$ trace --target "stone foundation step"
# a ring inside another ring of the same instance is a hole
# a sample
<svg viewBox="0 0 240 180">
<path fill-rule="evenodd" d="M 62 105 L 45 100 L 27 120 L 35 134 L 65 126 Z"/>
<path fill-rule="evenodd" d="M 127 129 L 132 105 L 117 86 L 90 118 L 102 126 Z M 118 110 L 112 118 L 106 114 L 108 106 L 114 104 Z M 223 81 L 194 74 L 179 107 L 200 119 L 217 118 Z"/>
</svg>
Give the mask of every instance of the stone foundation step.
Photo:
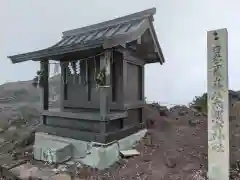
<svg viewBox="0 0 240 180">
<path fill-rule="evenodd" d="M 85 165 L 102 170 L 109 167 L 119 160 L 120 156 L 120 152 L 123 150 L 129 150 L 133 148 L 145 135 L 148 130 L 144 129 L 140 131 L 117 141 L 113 141 L 112 143 L 107 144 L 103 144 L 94 142 L 90 142 L 56 136 L 40 132 L 35 133 L 35 142 L 34 157 L 35 159 L 49 162 L 49 158 L 43 158 L 42 151 L 46 151 L 49 149 L 54 152 L 54 159 L 50 162 L 61 162 L 66 161 L 67 158 L 71 158 L 71 161 L 78 162 Z M 60 148 L 56 148 L 57 145 Z"/>
<path fill-rule="evenodd" d="M 45 140 L 39 141 L 36 143 L 35 143 L 33 148 L 34 150 L 34 158 L 37 160 L 39 160 L 51 163 L 61 163 L 70 159 L 71 157 L 72 159 L 72 146 L 70 143 L 58 141 L 56 140 L 49 140 L 43 139 Z"/>
</svg>

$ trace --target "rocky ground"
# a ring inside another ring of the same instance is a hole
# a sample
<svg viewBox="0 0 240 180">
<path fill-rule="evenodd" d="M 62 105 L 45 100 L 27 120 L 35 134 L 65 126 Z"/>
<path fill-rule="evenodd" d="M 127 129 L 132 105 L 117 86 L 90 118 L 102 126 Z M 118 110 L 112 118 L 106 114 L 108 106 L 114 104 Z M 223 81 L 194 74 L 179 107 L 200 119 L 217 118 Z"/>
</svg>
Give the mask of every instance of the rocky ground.
<svg viewBox="0 0 240 180">
<path fill-rule="evenodd" d="M 154 105 L 147 105 L 145 109 L 148 118 L 146 123 L 148 127 L 148 133 L 142 141 L 138 144 L 136 148 L 141 154 L 137 156 L 128 158 L 123 158 L 110 168 L 103 171 L 99 171 L 76 163 L 62 165 L 58 164 L 51 165 L 38 162 L 33 160 L 32 149 L 34 130 L 34 126 L 28 126 L 28 128 L 16 123 L 2 131 L 0 135 L 1 149 L 0 163 L 11 169 L 25 172 L 21 175 L 29 176 L 31 170 L 33 176 L 37 174 L 43 179 L 47 177 L 53 179 L 62 179 L 66 180 L 71 178 L 80 179 L 118 180 L 122 179 L 147 180 L 205 180 L 207 169 L 207 118 L 205 114 L 197 112 L 196 110 L 190 109 L 184 106 L 176 106 L 170 109 L 153 104 Z M 239 161 L 232 162 L 231 179 L 240 179 Z M 238 154 L 235 146 L 231 150 L 236 158 Z"/>
<path fill-rule="evenodd" d="M 147 124 L 149 131 L 145 138 L 138 144 L 136 148 L 140 153 L 140 155 L 127 159 L 123 158 L 111 168 L 103 171 L 99 171 L 83 166 L 72 168 L 72 164 L 70 169 L 75 171 L 69 171 L 66 166 L 62 173 L 57 175 L 53 173 L 52 176 L 60 178 L 60 176 L 68 176 L 62 174 L 73 174 L 79 179 L 131 179 L 160 180 L 158 179 L 168 180 L 193 179 L 193 176 L 197 176 L 201 173 L 204 177 L 207 167 L 207 131 L 206 117 L 205 115 L 183 107 L 175 107 L 169 110 L 160 108 L 149 104 L 146 108 L 146 112 L 148 116 Z M 25 163 L 28 162 L 34 166 L 39 168 L 39 163 L 32 160 L 32 154 L 31 145 L 33 141 L 34 128 L 28 128 L 28 130 L 22 125 L 13 124 L 5 130 L 0 135 L 2 139 L 2 145 L 1 149 L 2 155 L 1 164 L 7 165 L 10 169 Z M 51 169 L 58 168 L 59 165 L 51 165 L 42 164 L 43 168 Z M 11 163 L 9 163 L 8 157 L 11 157 Z"/>
<path fill-rule="evenodd" d="M 120 179 L 151 180 L 189 180 L 205 180 L 207 169 L 207 115 L 184 106 L 175 106 L 169 109 L 155 104 L 146 105 L 145 112 L 147 115 L 147 119 L 146 123 L 149 131 L 145 138 L 137 145 L 136 149 L 140 152 L 139 156 L 128 158 L 123 158 L 110 168 L 103 171 L 95 170 L 77 163 L 61 165 L 51 165 L 38 162 L 33 160 L 32 147 L 34 139 L 34 132 L 39 122 L 39 111 L 38 92 L 32 88 L 30 82 L 18 82 L 20 86 L 11 83 L 0 87 L 0 145 L 1 149 L 0 156 L 0 165 L 5 168 L 20 172 L 25 172 L 20 175 L 26 177 L 34 174 L 43 179 L 47 177 L 52 179 L 65 180 L 70 179 L 70 175 L 76 179 L 116 180 Z M 231 104 L 234 108 L 235 115 L 231 114 L 230 123 L 230 129 L 231 175 L 231 179 L 240 179 L 240 155 L 239 151 L 240 143 L 240 122 L 237 120 L 240 115 L 240 104 L 236 106 Z M 27 101 L 24 97 L 28 97 Z"/>
</svg>

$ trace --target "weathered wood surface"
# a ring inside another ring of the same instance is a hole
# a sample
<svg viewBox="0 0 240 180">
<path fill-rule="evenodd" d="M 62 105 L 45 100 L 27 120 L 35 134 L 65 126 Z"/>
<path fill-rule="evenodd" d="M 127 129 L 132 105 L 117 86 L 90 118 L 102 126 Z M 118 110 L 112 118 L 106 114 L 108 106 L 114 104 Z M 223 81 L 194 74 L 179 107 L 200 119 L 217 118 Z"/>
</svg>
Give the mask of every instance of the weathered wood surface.
<svg viewBox="0 0 240 180">
<path fill-rule="evenodd" d="M 231 111 L 231 117 L 235 118 L 233 119 L 236 120 L 234 119 L 239 120 L 240 118 L 240 101 L 235 102 L 232 106 Z"/>
</svg>

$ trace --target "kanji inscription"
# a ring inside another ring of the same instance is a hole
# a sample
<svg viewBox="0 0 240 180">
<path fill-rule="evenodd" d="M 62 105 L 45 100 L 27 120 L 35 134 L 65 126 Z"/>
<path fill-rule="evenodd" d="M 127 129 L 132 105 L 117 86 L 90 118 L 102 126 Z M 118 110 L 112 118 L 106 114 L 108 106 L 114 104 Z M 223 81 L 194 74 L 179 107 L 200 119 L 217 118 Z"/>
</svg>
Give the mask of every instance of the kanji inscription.
<svg viewBox="0 0 240 180">
<path fill-rule="evenodd" d="M 208 89 L 208 180 L 225 180 L 229 179 L 229 113 L 228 80 L 228 66 L 227 29 L 219 29 L 217 30 L 208 32 L 208 49 Z"/>
<path fill-rule="evenodd" d="M 224 68 L 224 67 L 221 54 L 221 47 L 222 46 L 218 45 L 212 47 L 213 56 L 212 63 L 212 75 L 213 79 L 212 84 L 212 88 L 213 90 L 211 94 L 209 94 L 212 105 L 211 111 L 212 125 L 212 133 L 209 137 L 209 141 L 211 141 L 210 145 L 212 149 L 217 151 L 218 152 L 223 152 L 224 150 L 224 146 L 223 141 L 225 138 L 223 129 L 224 125 L 223 116 L 223 99 L 222 92 L 225 90 L 223 89 L 224 85 L 223 86 L 224 79 L 220 69 Z"/>
</svg>

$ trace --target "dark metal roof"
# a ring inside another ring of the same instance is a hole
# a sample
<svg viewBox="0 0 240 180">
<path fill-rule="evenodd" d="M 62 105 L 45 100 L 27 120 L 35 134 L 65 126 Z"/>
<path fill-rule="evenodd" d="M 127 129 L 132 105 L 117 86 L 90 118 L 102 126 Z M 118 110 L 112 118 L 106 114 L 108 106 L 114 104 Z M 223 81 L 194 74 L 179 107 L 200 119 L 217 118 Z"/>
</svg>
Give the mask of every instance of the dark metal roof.
<svg viewBox="0 0 240 180">
<path fill-rule="evenodd" d="M 60 41 L 51 48 L 60 47 L 61 47 L 69 45 L 78 44 L 84 44 L 91 41 L 105 39 L 122 34 L 128 33 L 134 31 L 140 24 L 143 20 L 144 19 L 139 19 L 137 20 L 131 21 L 119 24 L 112 25 L 107 27 L 101 27 L 101 26 L 97 29 L 92 30 L 88 31 L 81 32 L 81 29 L 77 30 L 70 31 L 66 32 L 63 33 L 63 37 L 61 41 Z"/>
<path fill-rule="evenodd" d="M 28 53 L 11 56 L 9 56 L 13 63 L 17 63 L 30 60 L 38 60 L 41 58 L 47 58 L 52 57 L 63 54 L 68 53 L 74 52 L 86 49 L 100 47 L 105 45 L 104 49 L 105 48 L 110 48 L 121 44 L 116 44 L 116 39 L 122 39 L 122 41 L 127 40 L 127 37 L 132 37 L 143 23 L 145 19 L 152 20 L 153 16 L 156 12 L 156 8 L 146 10 L 126 16 L 122 17 L 112 20 L 89 26 L 84 27 L 63 32 L 63 36 L 61 40 L 53 46 L 46 49 Z M 139 34 L 135 35 L 139 37 Z M 133 40 L 135 38 L 130 38 Z M 160 59 L 164 57 L 162 56 Z"/>
</svg>

